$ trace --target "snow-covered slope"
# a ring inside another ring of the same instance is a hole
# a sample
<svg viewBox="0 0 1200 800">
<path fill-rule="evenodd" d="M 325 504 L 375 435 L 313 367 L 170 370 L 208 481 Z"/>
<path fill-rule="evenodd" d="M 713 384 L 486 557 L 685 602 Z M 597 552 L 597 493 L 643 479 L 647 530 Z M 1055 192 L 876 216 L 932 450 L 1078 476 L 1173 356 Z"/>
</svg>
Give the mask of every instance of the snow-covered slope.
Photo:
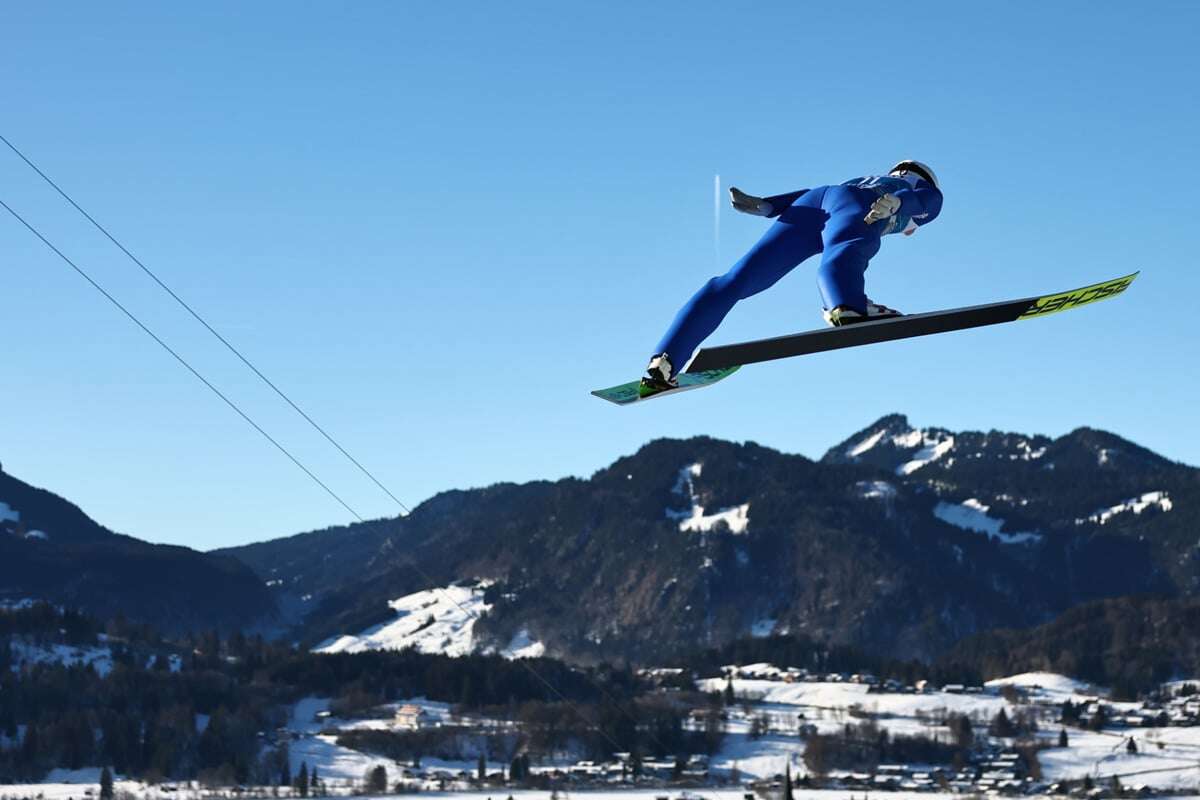
<svg viewBox="0 0 1200 800">
<path fill-rule="evenodd" d="M 685 498 L 690 502 L 690 507 L 685 509 L 666 509 L 666 517 L 679 522 L 679 531 L 688 532 L 706 533 L 717 529 L 718 525 L 723 525 L 732 533 L 746 533 L 749 523 L 749 504 L 746 503 L 713 511 L 706 511 L 695 488 L 694 479 L 701 476 L 703 465 L 699 463 L 693 463 L 681 469 L 672 492 Z"/>
<path fill-rule="evenodd" d="M 949 736 L 944 720 L 951 713 L 966 715 L 981 734 L 1002 709 L 1011 718 L 1020 713 L 1034 713 L 1041 722 L 1037 737 L 1046 745 L 1038 754 L 1046 782 L 1082 779 L 1086 774 L 1098 781 L 1116 776 L 1127 786 L 1142 785 L 1168 791 L 1193 791 L 1200 786 L 1200 727 L 1136 728 L 1110 726 L 1096 732 L 1070 726 L 1068 747 L 1057 747 L 1061 703 L 1103 701 L 1117 713 L 1135 713 L 1139 704 L 1108 701 L 1104 690 L 1065 676 L 1037 671 L 989 681 L 983 691 L 884 692 L 871 690 L 867 685 L 842 682 L 786 682 L 781 679 L 732 679 L 731 686 L 743 707 L 730 707 L 727 738 L 711 763 L 716 770 L 738 769 L 743 775 L 767 776 L 778 774 L 790 761 L 794 775 L 804 775 L 803 744 L 796 741 L 801 723 L 825 734 L 835 734 L 847 724 L 867 718 L 892 735 Z M 749 736 L 751 717 L 767 719 L 770 733 L 759 738 Z M 724 677 L 699 682 L 698 689 L 721 692 L 727 684 Z M 998 691 L 1005 686 L 1017 687 L 1021 693 L 1012 702 Z M 761 664 L 755 674 L 771 674 Z M 1128 751 L 1131 738 L 1137 752 Z"/>
<path fill-rule="evenodd" d="M 1163 512 L 1172 510 L 1173 504 L 1167 493 L 1163 491 L 1156 491 L 1143 494 L 1138 497 L 1130 498 L 1113 506 L 1098 510 L 1085 518 L 1079 518 L 1075 522 L 1078 526 L 1089 522 L 1101 525 L 1105 525 L 1118 515 L 1128 513 L 1139 515 L 1148 509 L 1155 508 Z"/>
<path fill-rule="evenodd" d="M 1039 542 L 1041 538 L 1040 534 L 1029 532 L 1002 532 L 1006 520 L 992 517 L 988 514 L 990 507 L 973 498 L 969 498 L 961 503 L 938 502 L 932 511 L 935 517 L 958 528 L 983 534 L 989 538 L 1008 544 L 1026 544 Z"/>
<path fill-rule="evenodd" d="M 1079 701 L 1077 696 L 1107 695 L 1107 689 L 1093 686 L 1085 682 L 1054 673 L 1046 672 L 1029 672 L 987 681 L 984 685 L 989 688 L 1000 688 L 1006 686 L 1013 686 L 1026 691 L 1034 696 L 1048 699 L 1058 703 L 1067 700 Z"/>
<path fill-rule="evenodd" d="M 396 619 L 354 635 L 344 635 L 320 644 L 315 651 L 323 653 L 352 653 L 373 650 L 399 650 L 410 648 L 426 653 L 441 653 L 449 655 L 466 655 L 474 650 L 473 628 L 480 615 L 491 607 L 483 599 L 483 585 L 466 587 L 452 585 L 446 587 L 419 592 L 391 601 L 388 605 L 398 614 Z"/>
<path fill-rule="evenodd" d="M 486 581 L 467 586 L 453 585 L 422 591 L 393 600 L 389 604 L 397 618 L 357 634 L 337 636 L 321 643 L 315 650 L 320 653 L 354 653 L 375 650 L 400 650 L 413 648 L 420 652 L 460 656 L 480 651 L 484 647 L 476 638 L 474 628 L 480 616 L 492 607 L 483 597 L 488 585 Z M 500 653 L 509 658 L 540 657 L 546 649 L 536 640 L 523 628 Z"/>
<path fill-rule="evenodd" d="M 92 666 L 101 677 L 106 676 L 112 671 L 113 665 L 112 651 L 106 646 L 79 647 L 62 644 L 38 645 L 15 636 L 11 642 L 12 664 L 11 668 L 14 672 L 38 664 L 61 664 L 67 666 Z"/>
</svg>

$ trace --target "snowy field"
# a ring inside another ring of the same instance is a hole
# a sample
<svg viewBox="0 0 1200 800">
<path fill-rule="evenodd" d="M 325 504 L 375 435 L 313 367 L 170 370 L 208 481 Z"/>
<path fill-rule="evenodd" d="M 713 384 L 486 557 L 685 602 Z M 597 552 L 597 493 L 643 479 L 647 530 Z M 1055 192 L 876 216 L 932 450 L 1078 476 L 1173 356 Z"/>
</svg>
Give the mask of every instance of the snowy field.
<svg viewBox="0 0 1200 800">
<path fill-rule="evenodd" d="M 1082 703 L 1105 697 L 1105 690 L 1066 677 L 1047 673 L 1028 673 L 994 681 L 977 691 L 870 692 L 864 683 L 791 681 L 736 677 L 731 684 L 738 703 L 728 706 L 727 733 L 720 749 L 710 760 L 710 774 L 724 780 L 736 769 L 743 781 L 780 775 L 789 767 L 797 778 L 806 774 L 800 726 L 810 726 L 823 733 L 834 733 L 848 724 L 869 719 L 893 735 L 950 736 L 945 724 L 947 714 L 965 714 L 980 735 L 1001 709 L 1011 717 L 1022 711 L 1035 711 L 1045 749 L 1038 754 L 1045 782 L 1077 780 L 1089 775 L 1099 783 L 1115 776 L 1127 787 L 1144 786 L 1171 793 L 1195 793 L 1200 787 L 1200 727 L 1110 728 L 1096 732 L 1068 726 L 1068 747 L 1056 747 L 1060 726 L 1055 720 L 1063 701 Z M 419 706 L 429 724 L 506 725 L 498 720 L 456 718 L 449 704 L 414 698 L 383 706 L 377 719 L 338 719 L 329 715 L 329 699 L 310 697 L 295 704 L 288 725 L 293 737 L 289 744 L 292 773 L 298 774 L 302 764 L 317 770 L 334 795 L 352 794 L 370 768 L 384 766 L 392 782 L 406 777 L 396 762 L 339 746 L 335 737 L 322 731 L 393 728 L 392 715 L 401 704 Z M 98 784 L 99 769 L 67 773 L 56 770 L 45 783 L 27 786 L 0 786 L 0 797 L 83 800 Z M 744 789 L 699 790 L 614 788 L 560 792 L 596 800 L 652 800 L 666 796 L 673 800 L 743 800 Z M 426 781 L 422 794 L 451 798 L 546 800 L 548 792 L 507 790 L 438 792 L 436 782 Z M 198 789 L 180 786 L 172 793 L 118 779 L 118 788 L 140 798 L 195 800 L 203 796 Z M 423 773 L 475 774 L 476 761 L 446 762 L 423 757 L 421 766 Z M 798 798 L 846 800 L 852 789 L 795 792 Z M 784 674 L 768 665 L 749 665 L 742 672 L 767 676 Z M 727 682 L 722 678 L 700 681 L 700 689 L 723 692 Z M 1104 701 L 1116 713 L 1135 713 L 1139 704 Z M 914 800 L 929 793 L 884 792 L 891 800 Z M 767 721 L 768 731 L 759 737 L 750 736 L 754 718 Z M 1001 691 L 1006 684 L 1020 689 L 1020 697 L 1005 698 Z M 489 774 L 506 769 L 507 763 L 489 762 Z M 535 772 L 569 765 L 534 763 Z M 1128 752 L 1131 739 L 1137 752 Z"/>
<path fill-rule="evenodd" d="M 1054 748 L 1043 751 L 1039 756 L 1046 779 L 1054 781 L 1091 775 L 1098 781 L 1115 775 L 1127 786 L 1143 785 L 1168 790 L 1194 790 L 1200 787 L 1200 727 L 1185 728 L 1166 728 L 1092 732 L 1069 729 L 1070 746 L 1064 749 Z M 1132 737 L 1139 751 L 1135 754 L 1126 753 L 1127 740 Z"/>
<path fill-rule="evenodd" d="M 948 739 L 950 731 L 942 724 L 948 714 L 965 714 L 980 731 L 1003 709 L 1009 717 L 1023 710 L 1036 712 L 1041 730 L 1038 737 L 1055 746 L 1060 726 L 1055 722 L 1060 704 L 1069 699 L 1075 703 L 1105 695 L 1105 690 L 1052 673 L 1027 673 L 987 682 L 985 693 L 936 692 L 914 693 L 869 692 L 866 685 L 841 682 L 788 682 L 759 679 L 733 679 L 732 686 L 737 699 L 748 702 L 749 717 L 741 708 L 731 708 L 727 735 L 720 751 L 709 761 L 712 769 L 723 774 L 735 768 L 745 777 L 767 777 L 781 773 L 790 761 L 793 774 L 804 775 L 803 744 L 798 735 L 800 724 L 811 725 L 822 733 L 835 733 L 848 724 L 868 718 L 894 736 L 935 735 Z M 1069 747 L 1050 747 L 1039 754 L 1045 781 L 1118 776 L 1125 785 L 1142 785 L 1168 791 L 1193 791 L 1200 787 L 1200 727 L 1108 729 L 1097 733 L 1069 727 Z M 772 732 L 755 740 L 748 735 L 753 716 L 765 716 Z M 998 691 L 1007 684 L 1021 689 L 1022 697 L 1019 703 L 1010 703 Z M 700 682 L 703 691 L 722 691 L 727 683 L 722 678 Z M 1104 701 L 1116 711 L 1134 712 L 1139 704 Z M 1127 752 L 1129 738 L 1134 740 L 1138 753 Z M 770 669 L 769 665 L 752 665 L 743 669 Z"/>
<path fill-rule="evenodd" d="M 745 793 L 744 789 L 717 789 L 702 788 L 683 790 L 676 789 L 582 790 L 559 790 L 559 800 L 654 800 L 666 796 L 673 800 L 743 800 Z M 80 783 L 0 785 L 0 795 L 15 798 L 43 798 L 47 800 L 83 800 L 83 789 L 94 788 Z M 501 789 L 475 791 L 422 791 L 419 796 L 435 800 L 528 800 L 550 800 L 550 792 L 542 790 Z M 134 782 L 120 782 L 115 785 L 116 792 L 126 792 L 146 800 L 159 800 L 163 798 L 190 800 L 215 796 L 194 788 L 182 788 L 168 793 Z M 797 800 L 848 800 L 847 790 L 797 790 L 793 791 Z M 889 792 L 884 794 L 890 800 L 929 800 L 929 793 Z M 356 795 L 364 800 L 383 800 L 382 796 Z M 942 794 L 937 796 L 947 798 L 957 795 Z M 269 789 L 261 796 L 271 796 Z"/>
<path fill-rule="evenodd" d="M 1081 702 L 1105 695 L 1104 689 L 1052 673 L 1028 673 L 988 682 L 985 692 L 971 693 L 936 691 L 925 693 L 869 692 L 867 685 L 843 682 L 789 682 L 761 679 L 733 679 L 732 686 L 739 703 L 728 709 L 727 733 L 721 748 L 709 761 L 713 775 L 727 776 L 736 769 L 745 781 L 782 774 L 789 765 L 794 775 L 805 775 L 800 725 L 809 725 L 826 734 L 868 718 L 893 735 L 950 737 L 944 721 L 949 714 L 964 714 L 982 731 L 1002 709 L 1011 717 L 1020 711 L 1034 711 L 1039 718 L 1040 738 L 1055 746 L 1060 727 L 1054 720 L 1063 701 Z M 1049 747 L 1039 755 L 1046 781 L 1119 776 L 1124 783 L 1182 792 L 1200 787 L 1200 727 L 1112 729 L 1096 733 L 1069 727 L 1069 748 Z M 392 725 L 389 719 L 340 720 L 318 715 L 328 709 L 328 699 L 309 698 L 297 704 L 289 727 L 302 736 L 291 744 L 292 769 L 298 771 L 302 762 L 318 767 L 322 776 L 331 781 L 359 781 L 367 769 L 382 763 L 392 773 L 400 769 L 394 764 L 336 745 L 334 737 L 318 735 L 322 729 L 387 729 Z M 433 725 L 453 722 L 450 705 L 418 698 L 401 702 L 421 707 Z M 423 758 L 423 769 L 474 772 L 475 762 L 441 762 Z M 766 717 L 770 732 L 755 739 L 750 734 L 753 717 Z M 1020 702 L 1012 703 L 999 693 L 1005 684 L 1021 689 Z M 701 690 L 724 691 L 725 679 L 711 679 L 699 683 Z M 1138 704 L 1106 702 L 1116 711 L 1133 712 Z M 1127 753 L 1128 738 L 1133 737 L 1138 753 Z M 496 763 L 488 771 L 499 771 L 507 765 Z M 620 792 L 632 798 L 637 792 Z M 768 665 L 745 667 L 770 669 Z"/>
</svg>

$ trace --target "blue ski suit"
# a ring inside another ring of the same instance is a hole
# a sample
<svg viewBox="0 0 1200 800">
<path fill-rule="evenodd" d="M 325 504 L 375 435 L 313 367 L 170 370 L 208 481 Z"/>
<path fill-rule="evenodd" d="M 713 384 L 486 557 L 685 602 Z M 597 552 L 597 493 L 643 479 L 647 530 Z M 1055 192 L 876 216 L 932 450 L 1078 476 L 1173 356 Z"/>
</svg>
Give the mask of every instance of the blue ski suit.
<svg viewBox="0 0 1200 800">
<path fill-rule="evenodd" d="M 675 370 L 681 370 L 701 342 L 712 333 L 737 302 L 767 289 L 798 265 L 817 253 L 824 253 L 817 274 L 817 283 L 826 309 L 842 306 L 866 313 L 865 272 L 871 259 L 880 248 L 882 236 L 927 224 L 939 215 L 943 201 L 940 190 L 921 178 L 914 183 L 897 176 L 866 176 L 837 185 L 822 186 L 765 198 L 777 220 L 756 244 L 726 274 L 709 279 L 681 309 L 655 350 L 655 355 L 666 353 Z M 894 217 L 867 225 L 864 220 L 874 200 L 890 192 L 902 202 Z"/>
</svg>

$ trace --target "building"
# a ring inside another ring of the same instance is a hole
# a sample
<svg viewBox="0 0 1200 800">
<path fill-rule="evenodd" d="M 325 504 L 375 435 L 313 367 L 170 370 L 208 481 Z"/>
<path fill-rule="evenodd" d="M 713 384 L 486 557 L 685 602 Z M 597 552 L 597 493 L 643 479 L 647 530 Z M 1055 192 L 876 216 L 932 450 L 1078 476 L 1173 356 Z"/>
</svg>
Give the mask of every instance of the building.
<svg viewBox="0 0 1200 800">
<path fill-rule="evenodd" d="M 406 730 L 419 730 L 429 725 L 430 718 L 427 712 L 419 706 L 408 704 L 400 706 L 395 712 L 394 721 L 394 726 L 399 729 Z"/>
</svg>

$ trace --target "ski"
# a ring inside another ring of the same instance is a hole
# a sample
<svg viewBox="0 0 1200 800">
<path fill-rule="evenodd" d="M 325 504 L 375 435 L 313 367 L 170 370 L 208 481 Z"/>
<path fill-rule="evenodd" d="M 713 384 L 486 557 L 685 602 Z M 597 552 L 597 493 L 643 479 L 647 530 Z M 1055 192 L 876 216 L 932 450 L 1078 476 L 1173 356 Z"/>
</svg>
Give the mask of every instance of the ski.
<svg viewBox="0 0 1200 800">
<path fill-rule="evenodd" d="M 1042 296 L 969 307 L 894 317 L 840 327 L 815 330 L 779 337 L 700 349 L 680 377 L 738 366 L 826 351 L 1042 317 L 1117 296 L 1125 290 L 1140 273 L 1136 272 L 1130 275 L 1069 291 Z"/>
<path fill-rule="evenodd" d="M 682 392 L 706 387 L 726 378 L 738 369 L 740 365 L 734 365 L 727 367 L 706 371 L 692 371 L 679 375 L 679 387 L 665 390 L 641 398 L 639 391 L 640 381 L 633 381 L 604 389 L 594 390 L 591 394 L 619 405 L 628 405 Z"/>
</svg>

